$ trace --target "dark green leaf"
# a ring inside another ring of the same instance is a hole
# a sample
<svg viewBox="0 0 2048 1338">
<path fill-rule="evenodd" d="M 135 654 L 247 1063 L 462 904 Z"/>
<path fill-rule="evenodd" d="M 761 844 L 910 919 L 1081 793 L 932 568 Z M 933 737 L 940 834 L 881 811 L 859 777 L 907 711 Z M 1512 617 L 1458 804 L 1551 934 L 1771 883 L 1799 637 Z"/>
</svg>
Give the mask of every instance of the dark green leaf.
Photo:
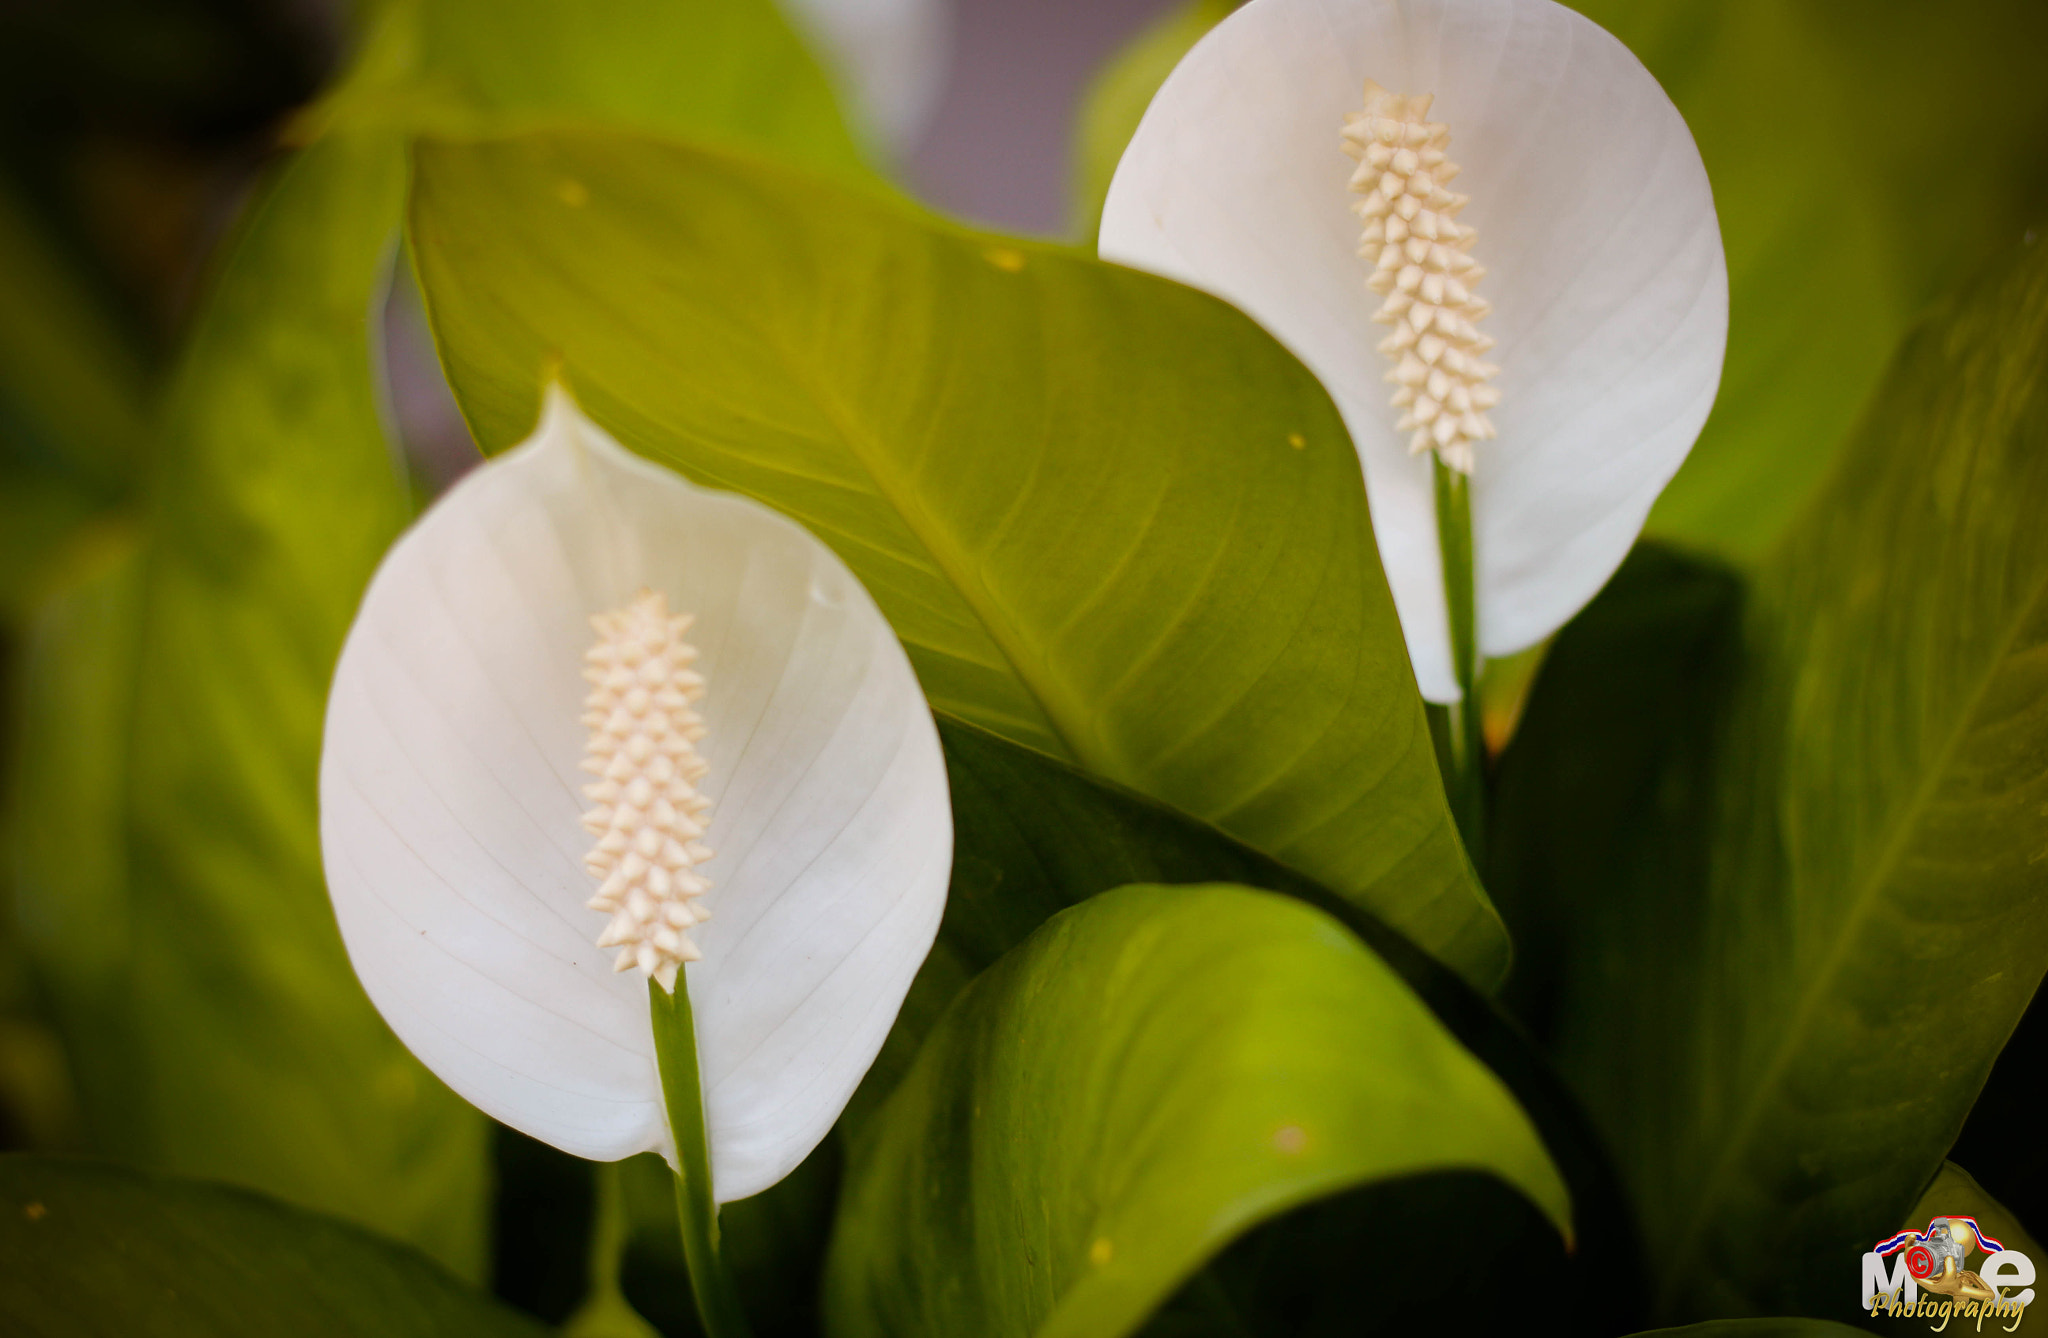
<svg viewBox="0 0 2048 1338">
<path fill-rule="evenodd" d="M 407 1238 L 472 1276 L 483 1263 L 484 1122 L 415 1063 L 371 1009 L 349 969 L 324 892 L 315 824 L 315 776 L 327 678 L 363 583 L 407 514 L 407 492 L 380 430 L 365 323 L 387 262 L 401 202 L 402 158 L 385 138 L 333 136 L 290 163 L 268 187 L 236 243 L 179 366 L 159 441 L 153 526 L 135 569 L 56 611 L 31 673 L 21 782 L 24 925 L 77 1063 L 87 1115 L 101 1149 L 151 1166 L 248 1184 Z"/>
<path fill-rule="evenodd" d="M 875 183 L 837 106 L 830 80 L 774 0 L 593 0 L 568 7 L 543 0 L 390 0 L 377 8 L 349 75 L 297 119 L 293 137 L 309 143 L 339 127 L 367 133 L 467 135 L 546 125 L 605 124 L 685 134 L 744 147 L 845 180 Z"/>
<path fill-rule="evenodd" d="M 1202 294 L 1054 249 L 976 236 L 788 171 L 710 151 L 619 135 L 560 133 L 418 149 L 413 238 L 423 285 L 454 386 L 485 450 L 505 450 L 533 427 L 543 366 L 560 365 L 587 410 L 629 446 L 703 483 L 755 496 L 802 521 L 851 564 L 900 633 L 935 706 L 1015 740 L 1067 757 L 1208 820 L 1348 894 L 1476 980 L 1490 984 L 1506 964 L 1505 939 L 1456 842 L 1367 515 L 1355 456 L 1330 401 L 1302 367 L 1243 316 Z"/>
<path fill-rule="evenodd" d="M 1660 80 L 1692 127 L 1712 182 L 1730 268 L 1730 339 L 1721 395 L 1706 430 L 1650 519 L 1651 532 L 1744 558 L 1758 557 L 1809 497 L 1912 321 L 1934 300 L 2008 247 L 2043 216 L 2048 190 L 2038 148 L 2048 128 L 2048 83 L 2037 77 L 2038 53 L 2048 46 L 2048 9 L 2030 0 L 1987 0 L 1973 5 L 1866 4 L 1856 0 L 1575 0 L 1574 6 L 1622 38 Z M 1940 162 L 1939 188 L 1899 164 Z M 1922 91 L 1964 88 L 1967 97 L 1920 96 Z"/>
<path fill-rule="evenodd" d="M 137 342 L 102 297 L 4 187 L 0 187 L 0 371 L 0 624 L 20 622 L 73 565 L 90 558 L 96 528 L 106 528 L 129 488 L 142 448 L 146 372 Z"/>
<path fill-rule="evenodd" d="M 2041 1074 L 2048 1069 L 2048 995 L 2039 990 L 1998 1058 L 1949 1155 L 1952 1159 L 1975 1168 L 1987 1190 L 2025 1220 L 2048 1224 L 2048 1141 L 2038 1137 L 2042 1116 L 2039 1092 Z"/>
<path fill-rule="evenodd" d="M 540 1338 L 545 1328 L 473 1291 L 419 1253 L 339 1220 L 307 1212 L 246 1191 L 79 1161 L 0 1155 L 0 1329 L 19 1338 L 279 1338 L 361 1338 Z"/>
<path fill-rule="evenodd" d="M 911 1073 L 857 1140 L 827 1274 L 828 1309 L 841 1334 L 1113 1335 L 1130 1332 L 1208 1257 L 1249 1227 L 1290 1207 L 1356 1186 L 1436 1169 L 1483 1169 L 1524 1191 L 1561 1229 L 1570 1212 L 1565 1189 L 1533 1128 L 1501 1082 L 1456 1042 L 1391 971 L 1336 922 L 1292 898 L 1214 885 L 1120 888 L 1060 914 L 966 989 L 927 1041 Z"/>
<path fill-rule="evenodd" d="M 316 142 L 264 190 L 186 347 L 163 423 L 149 532 L 137 568 L 113 588 L 83 590 L 43 636 L 28 705 L 30 755 L 21 768 L 26 902 L 35 956 L 57 999 L 99 1147 L 149 1164 L 232 1179 L 358 1219 L 419 1243 L 471 1275 L 482 1268 L 483 1122 L 410 1060 L 373 1014 L 347 966 L 320 881 L 313 781 L 328 674 L 365 580 L 409 510 L 401 475 L 381 432 L 367 326 L 379 310 L 405 184 L 401 127 L 576 116 L 685 127 L 844 168 L 852 153 L 822 76 L 769 0 L 677 5 L 612 0 L 574 7 L 431 0 L 382 6 L 361 58 L 340 89 L 297 129 Z M 120 408 L 65 367 L 49 369 L 50 393 L 104 416 Z"/>
<path fill-rule="evenodd" d="M 1961 1215 L 1973 1217 L 1991 1237 L 2006 1248 L 2019 1250 L 2040 1266 L 2048 1254 L 2016 1216 L 1984 1190 L 1970 1173 L 1954 1162 L 1944 1161 L 1933 1181 L 1905 1217 L 1896 1225 L 1896 1229 L 1925 1230 L 1933 1217 Z"/>
<path fill-rule="evenodd" d="M 1738 643 L 1716 641 L 1711 579 L 1695 654 L 1675 654 L 1672 627 L 1633 613 L 1626 592 L 1598 603 L 1555 647 L 1503 772 L 1502 793 L 1548 791 L 1502 865 L 1578 872 L 1605 858 L 1613 876 L 1544 911 L 1564 916 L 1574 976 L 1553 993 L 1555 1054 L 1611 1137 L 1642 1211 L 1667 1314 L 1820 1307 L 1836 1294 L 1829 1271 L 1895 1226 L 1938 1166 L 2048 963 L 2048 529 L 2048 382 L 2048 247 L 2017 253 L 1914 334 L 1842 455 L 1838 471 L 1755 575 Z M 1604 696 L 1619 704 L 1606 719 L 1587 707 Z M 1607 760 L 1574 768 L 1569 751 Z"/>
</svg>

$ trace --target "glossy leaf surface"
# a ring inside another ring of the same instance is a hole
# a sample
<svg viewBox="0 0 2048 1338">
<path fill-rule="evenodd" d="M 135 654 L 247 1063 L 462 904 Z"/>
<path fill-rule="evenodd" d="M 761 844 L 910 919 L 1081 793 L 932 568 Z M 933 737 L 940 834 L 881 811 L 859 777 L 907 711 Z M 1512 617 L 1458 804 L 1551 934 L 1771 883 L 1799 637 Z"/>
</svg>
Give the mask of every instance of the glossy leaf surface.
<svg viewBox="0 0 2048 1338">
<path fill-rule="evenodd" d="M 1937 298 L 2018 241 L 2048 205 L 2048 177 L 2013 166 L 2034 161 L 2048 121 L 2048 84 L 2035 77 L 2036 55 L 2048 41 L 2048 10 L 2028 0 L 1999 0 L 1967 6 L 1863 5 L 1853 0 L 1683 0 L 1679 3 L 1579 0 L 1574 6 L 1619 36 L 1660 80 L 1688 121 L 1714 186 L 1728 258 L 1731 292 L 1729 354 L 1715 411 L 1686 463 L 1651 515 L 1649 531 L 1747 560 L 1759 559 L 1808 502 L 1912 322 Z M 1943 184 L 1930 217 L 1930 196 L 1897 163 L 1941 161 Z M 1966 99 L 1918 98 L 1904 89 L 1972 88 Z"/>
<path fill-rule="evenodd" d="M 1561 1230 L 1571 1212 L 1565 1191 L 1533 1128 L 1502 1084 L 1449 1035 L 1379 959 L 1325 915 L 1290 899 L 1217 884 L 1117 888 L 1055 918 L 966 989 L 928 1040 L 910 1074 L 856 1145 L 827 1276 L 828 1314 L 836 1334 L 1126 1334 L 1208 1257 L 1245 1228 L 1299 1203 L 1356 1185 L 1435 1169 L 1468 1168 L 1496 1174 L 1536 1201 Z"/>
<path fill-rule="evenodd" d="M 136 338 L 28 209 L 0 184 L 0 288 L 8 297 L 0 306 L 0 622 L 22 620 L 90 543 L 93 521 L 106 522 L 124 495 L 142 448 L 147 370 Z"/>
<path fill-rule="evenodd" d="M 320 1338 L 375 1334 L 392 1338 L 541 1338 L 544 1327 L 474 1291 L 416 1251 L 337 1219 L 296 1209 L 258 1194 L 208 1183 L 146 1174 L 94 1162 L 17 1156 L 0 1157 L 0 1330 L 26 1337 L 87 1334 L 150 1338 L 270 1338 L 283 1334 Z"/>
<path fill-rule="evenodd" d="M 108 701 L 31 700 L 28 714 L 50 746 L 23 774 L 24 829 L 51 828 L 30 850 L 22 890 L 31 944 L 79 1052 L 114 1058 L 86 1069 L 85 1100 L 102 1149 L 155 1167 L 237 1181 L 376 1226 L 471 1272 L 482 1265 L 483 1122 L 422 1070 L 369 1009 L 347 965 L 322 888 L 312 789 L 327 676 L 362 583 L 408 511 L 407 488 L 383 441 L 370 375 L 367 315 L 387 260 L 403 182 L 393 144 L 378 138 L 335 137 L 288 165 L 256 204 L 186 351 L 162 423 L 154 523 L 135 574 L 131 667 L 113 668 L 107 623 L 49 645 L 38 676 L 50 693 L 79 694 L 81 668 L 106 662 Z M 108 723 L 82 735 L 64 728 L 79 710 Z M 98 781 L 81 791 L 64 784 L 68 768 Z M 80 757 L 81 744 L 111 750 L 106 759 Z"/>
<path fill-rule="evenodd" d="M 1611 1137 L 1642 1209 L 1667 1313 L 1679 1315 L 1826 1304 L 1825 1269 L 1893 1228 L 1932 1176 L 2048 965 L 2048 903 L 2040 854 L 2048 839 L 2048 528 L 2048 397 L 2037 371 L 2048 350 L 2048 250 L 2021 251 L 1915 333 L 1843 453 L 1840 469 L 1755 576 L 1738 633 L 1705 632 L 1695 663 L 1672 663 L 1669 637 L 1629 632 L 1626 600 L 1595 610 L 1561 640 L 1543 674 L 1501 786 L 1547 790 L 1555 824 L 1531 823 L 1504 863 L 1603 861 L 1612 872 L 1565 931 L 1601 978 L 1561 1005 L 1551 1023 L 1557 1057 Z M 1637 768 L 1574 767 L 1545 737 L 1596 752 L 1643 745 L 1597 731 L 1618 686 L 1705 669 L 1690 686 L 1678 681 L 1657 713 L 1670 755 Z M 1616 821 L 1646 800 L 1649 821 Z"/>
<path fill-rule="evenodd" d="M 935 708 L 1085 765 L 1206 819 L 1349 895 L 1476 980 L 1491 982 L 1505 966 L 1505 941 L 1458 848 L 1373 542 L 1354 456 L 1330 402 L 1299 364 L 1236 312 L 1199 294 L 1052 249 L 975 236 L 759 162 L 623 135 L 561 133 L 419 148 L 412 240 L 450 379 L 484 448 L 499 451 L 531 430 L 542 362 L 559 357 L 587 410 L 626 445 L 704 484 L 753 495 L 802 522 L 846 559 L 897 628 Z"/>
</svg>

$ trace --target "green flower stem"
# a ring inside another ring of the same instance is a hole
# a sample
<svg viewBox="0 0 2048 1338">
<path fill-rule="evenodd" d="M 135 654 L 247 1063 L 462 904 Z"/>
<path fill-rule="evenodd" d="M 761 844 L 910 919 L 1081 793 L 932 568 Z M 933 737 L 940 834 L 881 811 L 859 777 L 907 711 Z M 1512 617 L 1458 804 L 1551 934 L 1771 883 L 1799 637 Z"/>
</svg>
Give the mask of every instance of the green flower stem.
<svg viewBox="0 0 2048 1338">
<path fill-rule="evenodd" d="M 1466 849 L 1475 866 L 1483 866 L 1485 810 L 1485 747 L 1479 691 L 1480 663 L 1476 631 L 1476 590 L 1469 479 L 1432 453 L 1437 524 L 1453 662 L 1462 700 L 1452 706 L 1431 708 L 1448 798 Z"/>
<path fill-rule="evenodd" d="M 733 1282 L 720 1253 L 717 1207 L 713 1197 L 707 1132 L 692 1012 L 685 977 L 679 975 L 673 994 L 651 980 L 648 984 L 657 1058 L 668 1115 L 680 1165 L 674 1180 L 681 1241 L 698 1315 L 707 1338 L 749 1338 L 750 1331 Z"/>
</svg>

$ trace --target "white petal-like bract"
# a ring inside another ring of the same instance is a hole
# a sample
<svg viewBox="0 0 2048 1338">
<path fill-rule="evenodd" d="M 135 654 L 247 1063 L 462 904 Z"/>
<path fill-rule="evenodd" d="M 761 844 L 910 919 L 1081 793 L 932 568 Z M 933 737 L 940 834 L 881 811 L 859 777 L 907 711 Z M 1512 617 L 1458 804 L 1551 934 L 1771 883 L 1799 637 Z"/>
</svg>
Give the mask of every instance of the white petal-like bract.
<svg viewBox="0 0 2048 1338">
<path fill-rule="evenodd" d="M 1429 119 L 1446 124 L 1467 205 L 1457 217 L 1479 235 L 1500 404 L 1489 412 L 1499 436 L 1478 448 L 1472 487 L 1479 643 L 1486 655 L 1507 654 L 1547 637 L 1606 583 L 1702 427 L 1717 389 L 1727 328 L 1727 271 L 1707 177 L 1685 122 L 1654 79 L 1613 35 L 1550 0 L 1252 0 L 1197 43 L 1161 87 L 1119 164 L 1102 217 L 1100 254 L 1216 293 L 1254 317 L 1314 370 L 1340 408 L 1363 461 L 1374 526 L 1421 690 L 1434 701 L 1455 700 L 1428 455 L 1413 456 L 1388 404 L 1378 298 L 1364 287 L 1375 261 L 1358 256 L 1360 229 L 1339 136 L 1370 80 L 1403 94 L 1434 94 Z"/>
<path fill-rule="evenodd" d="M 686 967 L 705 1085 L 715 1192 L 721 1202 L 757 1193 L 789 1172 L 827 1132 L 875 1056 L 937 931 L 949 879 L 952 833 L 945 768 L 934 724 L 907 658 L 873 601 L 841 561 L 800 526 L 743 497 L 703 490 L 619 447 L 554 389 L 534 438 L 465 478 L 394 546 L 373 580 L 340 659 L 329 703 L 321 769 L 321 835 L 330 891 L 352 962 L 376 1006 L 405 1043 L 459 1094 L 501 1121 L 579 1156 L 606 1160 L 671 1147 L 656 1067 L 645 978 L 595 945 L 609 917 L 586 906 L 597 889 L 584 866 L 585 657 L 593 618 L 654 589 L 687 614 L 703 680 L 702 791 L 712 798 L 709 921 L 691 931 L 703 957 Z"/>
</svg>

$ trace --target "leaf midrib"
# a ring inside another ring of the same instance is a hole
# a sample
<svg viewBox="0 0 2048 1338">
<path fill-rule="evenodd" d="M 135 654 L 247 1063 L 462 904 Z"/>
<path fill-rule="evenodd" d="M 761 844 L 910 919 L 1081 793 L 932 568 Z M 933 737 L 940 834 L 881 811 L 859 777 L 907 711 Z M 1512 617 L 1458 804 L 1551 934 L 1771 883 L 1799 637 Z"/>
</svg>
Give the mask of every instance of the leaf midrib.
<svg viewBox="0 0 2048 1338">
<path fill-rule="evenodd" d="M 1780 1042 L 1755 1087 L 1709 1175 L 1697 1183 L 1706 1185 L 1670 1259 L 1660 1291 L 1660 1303 L 1667 1306 L 1720 1201 L 1721 1187 L 1728 1183 L 1739 1154 L 1763 1117 L 1795 1054 L 1803 1048 L 1805 1032 L 1822 1000 L 1832 996 L 1834 982 L 1860 936 L 1861 928 L 1920 828 L 1920 820 L 1938 790 L 2002 666 L 2010 660 L 2015 641 L 2048 594 L 2048 572 L 2037 578 L 2027 598 L 2014 604 L 2012 616 L 1962 710 L 1954 717 L 1956 725 L 1913 791 L 1871 871 L 1820 967 L 1808 978 L 1816 982 L 1800 1000 L 1792 1022 L 1779 1033 Z"/>
<path fill-rule="evenodd" d="M 773 330 L 763 328 L 763 344 L 782 365 L 785 374 L 811 398 L 886 505 L 899 518 L 1002 655 L 1010 675 L 1042 713 L 1047 726 L 1072 757 L 1087 760 L 1076 744 L 1072 725 L 1054 706 L 1039 684 L 1023 671 L 1021 649 L 1005 632 L 1002 620 L 975 598 L 970 581 L 964 579 L 963 570 L 973 565 L 964 553 L 956 552 L 919 508 L 908 504 L 900 489 L 891 487 L 876 459 L 886 460 L 886 454 L 872 449 L 853 415 L 816 381 Z"/>
</svg>

